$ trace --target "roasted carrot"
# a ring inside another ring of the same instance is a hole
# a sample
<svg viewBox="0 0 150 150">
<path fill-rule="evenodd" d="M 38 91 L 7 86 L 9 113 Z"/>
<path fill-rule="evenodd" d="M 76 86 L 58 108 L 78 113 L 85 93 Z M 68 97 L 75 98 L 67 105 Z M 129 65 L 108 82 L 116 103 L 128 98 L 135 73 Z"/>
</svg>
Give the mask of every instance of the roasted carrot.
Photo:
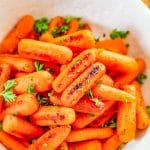
<svg viewBox="0 0 150 150">
<path fill-rule="evenodd" d="M 117 38 L 115 39 L 111 39 L 101 40 L 97 42 L 96 43 L 96 48 L 101 48 L 105 49 L 118 53 L 123 54 L 127 54 L 127 48 L 124 42 L 121 38 Z"/>
<path fill-rule="evenodd" d="M 115 102 L 113 101 L 105 101 L 103 102 L 104 104 L 103 110 L 102 108 L 101 111 L 98 111 L 100 112 L 95 114 L 91 113 L 81 113 L 77 114 L 76 119 L 74 123 L 71 125 L 75 128 L 83 128 L 90 124 L 92 122 L 100 116 L 106 111 L 113 105 L 114 105 Z"/>
<path fill-rule="evenodd" d="M 110 128 L 82 128 L 84 129 L 73 130 L 71 131 L 66 140 L 68 142 L 77 142 L 89 140 L 96 139 L 104 139 L 109 137 L 113 135 L 113 130 Z"/>
<path fill-rule="evenodd" d="M 53 82 L 53 87 L 55 91 L 59 93 L 61 92 L 71 83 L 88 67 L 92 64 L 94 63 L 95 59 L 95 53 L 91 51 L 85 50 L 87 51 L 84 51 L 79 55 L 72 60 L 66 67 L 56 78 Z"/>
<path fill-rule="evenodd" d="M 47 32 L 46 32 L 42 33 L 42 34 L 39 38 L 40 41 L 47 42 L 52 42 L 54 39 L 51 33 Z"/>
<path fill-rule="evenodd" d="M 29 73 L 22 72 L 19 72 L 15 73 L 15 78 L 23 77 L 24 76 L 28 74 Z"/>
<path fill-rule="evenodd" d="M 16 140 L 15 137 L 12 136 L 1 130 L 0 131 L 0 142 L 4 145 L 5 145 L 7 149 L 16 150 L 17 147 L 17 150 L 27 150 L 28 148 L 21 143 L 21 142 Z"/>
<path fill-rule="evenodd" d="M 28 88 L 31 86 L 33 86 L 35 92 L 43 92 L 47 91 L 51 89 L 51 82 L 52 84 L 53 77 L 49 72 L 45 71 L 39 71 L 37 72 L 36 72 L 26 75 L 22 77 L 20 77 L 15 79 L 16 85 L 14 88 L 14 92 L 18 94 L 26 93 Z"/>
<path fill-rule="evenodd" d="M 101 84 L 97 86 L 94 86 L 92 90 L 93 92 L 94 97 L 105 100 L 107 99 L 108 100 L 118 101 L 129 102 L 135 102 L 136 99 L 135 96 L 132 95 L 122 90 L 112 87 L 102 84 Z"/>
<path fill-rule="evenodd" d="M 67 125 L 73 123 L 75 120 L 75 113 L 73 109 L 71 108 L 62 107 L 54 106 L 42 106 L 44 107 L 40 107 L 38 111 L 32 115 L 31 114 L 30 120 L 35 124 L 41 126 L 60 125 Z"/>
<path fill-rule="evenodd" d="M 35 96 L 31 94 L 24 94 L 17 96 L 18 97 L 14 100 L 16 101 L 13 101 L 11 105 L 3 110 L 0 114 L 0 120 L 4 120 L 2 119 L 8 114 L 12 114 L 12 115 L 14 114 L 18 116 L 27 116 L 31 115 L 36 111 L 37 111 L 39 106 L 38 103 L 38 102 Z"/>
<path fill-rule="evenodd" d="M 14 29 L 12 29 L 4 39 L 2 42 L 1 47 L 2 53 L 14 53 L 15 51 L 16 49 L 17 51 L 17 46 L 20 39 L 25 38 L 27 37 L 29 33 L 33 30 L 34 20 L 33 16 L 29 15 L 25 15 L 27 16 L 22 17 L 16 25 Z"/>
<path fill-rule="evenodd" d="M 121 141 L 124 142 L 124 143 L 129 141 L 135 137 L 136 127 L 136 102 L 119 102 L 118 106 L 117 119 L 117 132 L 119 136 Z M 125 91 L 126 91 L 135 96 L 136 94 L 136 90 L 134 86 L 130 85 L 127 85 L 124 87 Z"/>
<path fill-rule="evenodd" d="M 29 150 L 55 150 L 55 148 L 56 148 L 65 140 L 69 133 L 71 129 L 70 126 L 59 126 L 61 127 L 56 127 L 52 129 L 49 130 L 45 133 L 32 144 L 29 148 Z"/>
<path fill-rule="evenodd" d="M 67 34 L 70 34 L 75 32 L 78 31 L 79 25 L 79 21 L 76 19 L 72 19 L 69 24 L 69 28 L 67 32 Z"/>
<path fill-rule="evenodd" d="M 136 91 L 137 102 L 136 113 L 136 125 L 137 129 L 143 129 L 147 128 L 150 124 L 150 119 L 147 113 L 145 105 L 144 98 L 143 98 L 140 84 L 136 81 L 135 81 L 131 84 L 135 87 Z"/>
<path fill-rule="evenodd" d="M 72 58 L 72 52 L 69 48 L 62 46 L 57 45 L 48 43 L 35 40 L 28 39 L 24 39 L 20 41 L 18 45 L 18 51 L 19 55 L 23 56 L 24 57 L 33 59 L 33 58 L 38 60 L 49 61 L 61 64 L 65 64 L 69 62 Z"/>
<path fill-rule="evenodd" d="M 97 62 L 98 61 L 102 63 L 109 69 L 114 71 L 125 72 L 127 73 L 132 72 L 136 71 L 138 66 L 136 60 L 134 58 L 127 56 L 116 53 L 102 49 L 93 49 L 94 52 L 95 50 Z"/>
<path fill-rule="evenodd" d="M 90 141 L 86 141 L 72 144 L 69 145 L 69 149 L 67 150 L 102 150 L 102 146 L 100 141 L 98 140 L 88 140 Z"/>
<path fill-rule="evenodd" d="M 109 138 L 103 143 L 102 148 L 104 150 L 118 150 L 118 148 L 122 143 L 117 133 L 116 133 L 111 137 Z"/>
<path fill-rule="evenodd" d="M 95 120 L 88 126 L 93 127 L 102 127 L 102 125 L 103 125 L 109 121 L 116 113 L 116 109 L 117 111 L 116 107 L 116 103 L 113 104 L 115 105 L 113 105 L 99 117 Z"/>
<path fill-rule="evenodd" d="M 63 142 L 63 144 L 62 142 L 60 146 L 55 149 L 57 150 L 68 150 L 68 145 L 66 141 Z"/>
<path fill-rule="evenodd" d="M 76 104 L 89 89 L 91 89 L 91 88 L 98 79 L 104 75 L 105 71 L 105 66 L 103 64 L 99 63 L 95 63 L 92 65 L 83 72 L 75 81 L 68 86 L 62 94 L 61 99 L 62 102 L 64 106 L 68 106 L 70 107 Z"/>
<path fill-rule="evenodd" d="M 43 131 L 42 129 L 34 125 L 33 125 L 25 120 L 22 119 L 12 115 L 6 115 L 3 121 L 2 126 L 3 130 L 11 135 L 15 136 L 19 138 L 28 140 L 39 137 L 41 134 L 42 136 Z"/>
<path fill-rule="evenodd" d="M 87 30 L 80 30 L 82 31 L 78 31 L 71 34 L 62 36 L 55 38 L 52 42 L 56 44 L 61 45 L 68 47 L 74 52 L 78 52 L 78 53 L 84 50 L 95 47 L 95 42 L 93 33 Z"/>
<path fill-rule="evenodd" d="M 2 54 L 0 54 L 0 64 L 7 63 L 5 64 L 10 64 L 13 68 L 19 71 L 25 72 L 29 73 L 34 71 L 35 67 L 34 66 L 34 62 L 32 60 L 25 58 L 23 58 L 18 55 Z"/>
</svg>

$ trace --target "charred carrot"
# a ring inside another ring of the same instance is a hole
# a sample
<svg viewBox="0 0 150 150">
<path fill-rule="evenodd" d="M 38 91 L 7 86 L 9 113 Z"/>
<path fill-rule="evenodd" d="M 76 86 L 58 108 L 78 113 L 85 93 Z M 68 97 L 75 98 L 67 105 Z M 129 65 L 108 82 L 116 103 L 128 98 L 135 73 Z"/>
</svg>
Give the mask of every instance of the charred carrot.
<svg viewBox="0 0 150 150">
<path fill-rule="evenodd" d="M 60 146 L 55 149 L 57 150 L 68 150 L 68 145 L 66 141 L 63 142 L 63 144 L 62 142 Z"/>
<path fill-rule="evenodd" d="M 55 150 L 55 148 L 57 148 L 66 138 L 70 132 L 71 129 L 70 126 L 59 126 L 61 127 L 56 127 L 52 129 L 49 130 L 45 133 L 32 144 L 29 148 L 29 150 Z"/>
<path fill-rule="evenodd" d="M 87 30 L 80 30 L 82 31 L 78 31 L 68 35 L 66 35 L 59 37 L 55 38 L 52 42 L 56 44 L 61 45 L 68 47 L 74 52 L 80 52 L 87 49 L 95 47 L 95 42 L 93 33 Z"/>
<path fill-rule="evenodd" d="M 20 55 L 24 57 L 33 59 L 33 58 L 38 60 L 49 61 L 61 64 L 65 64 L 69 62 L 72 58 L 72 52 L 69 48 L 62 46 L 57 45 L 44 42 L 28 39 L 24 39 L 20 41 L 18 45 L 18 51 L 19 55 Z"/>
<path fill-rule="evenodd" d="M 118 148 L 122 143 L 117 133 L 116 133 L 111 137 L 109 138 L 103 143 L 102 148 L 104 150 L 117 150 Z"/>
<path fill-rule="evenodd" d="M 129 103 L 123 102 L 119 102 L 118 106 L 117 119 L 117 132 L 122 142 L 127 142 L 134 138 L 135 137 L 136 127 L 136 102 L 127 102 Z M 126 91 L 130 93 L 135 96 L 136 95 L 136 91 L 134 86 L 130 85 L 127 85 L 124 87 L 125 91 Z"/>
<path fill-rule="evenodd" d="M 42 106 L 44 107 L 40 107 L 38 111 L 31 116 L 30 119 L 34 124 L 41 126 L 60 125 L 67 125 L 73 123 L 75 120 L 75 113 L 73 109 L 71 108 L 62 107 L 52 106 Z"/>
<path fill-rule="evenodd" d="M 61 99 L 62 102 L 64 106 L 68 106 L 70 107 L 75 105 L 86 92 L 87 92 L 102 75 L 104 75 L 105 71 L 105 66 L 103 64 L 99 63 L 94 63 L 94 64 L 90 66 L 92 67 L 87 68 L 75 81 L 68 86 L 62 94 Z"/>
<path fill-rule="evenodd" d="M 16 49 L 17 51 L 17 46 L 20 39 L 25 38 L 27 37 L 29 33 L 33 30 L 34 20 L 33 16 L 29 15 L 25 15 L 27 16 L 22 17 L 16 25 L 14 29 L 12 29 L 4 39 L 2 42 L 1 49 L 3 54 L 4 53 L 11 53 L 15 52 Z"/>
<path fill-rule="evenodd" d="M 0 131 L 0 142 L 5 146 L 6 146 L 7 149 L 16 150 L 17 147 L 17 150 L 27 150 L 28 148 L 21 143 L 21 142 L 16 140 L 15 137 L 12 136 L 1 130 Z"/>
<path fill-rule="evenodd" d="M 113 130 L 110 128 L 82 128 L 84 129 L 73 130 L 71 131 L 66 140 L 68 142 L 77 142 L 89 140 L 94 139 L 104 139 L 109 137 L 113 135 Z"/>
<path fill-rule="evenodd" d="M 95 59 L 95 53 L 91 51 L 87 50 L 88 51 L 84 51 L 79 55 L 72 60 L 66 67 L 56 78 L 53 82 L 53 87 L 55 91 L 60 93 L 61 92 L 71 83 L 88 67 L 92 64 L 94 63 Z"/>
<path fill-rule="evenodd" d="M 40 71 L 36 72 L 26 75 L 22 77 L 17 78 L 15 79 L 16 85 L 14 88 L 14 92 L 18 94 L 26 93 L 28 88 L 30 88 L 32 86 L 34 91 L 37 92 L 43 92 L 47 91 L 51 89 L 51 85 L 53 78 L 53 77 L 49 72 L 45 71 Z"/>
<path fill-rule="evenodd" d="M 98 140 L 88 140 L 90 141 L 78 142 L 80 143 L 70 144 L 69 146 L 69 150 L 102 150 L 102 146 L 100 141 Z"/>
<path fill-rule="evenodd" d="M 69 24 L 69 28 L 67 32 L 67 34 L 70 34 L 75 32 L 78 31 L 79 25 L 79 21 L 76 19 L 72 19 Z"/>
<path fill-rule="evenodd" d="M 34 62 L 32 60 L 25 58 L 23 58 L 18 55 L 2 54 L 0 56 L 0 64 L 4 63 L 9 64 L 15 69 L 19 71 L 25 72 L 29 73 L 34 71 L 35 67 L 34 66 Z"/>
<path fill-rule="evenodd" d="M 38 103 L 38 102 L 35 96 L 31 94 L 23 94 L 18 96 L 17 96 L 16 100 L 12 102 L 12 104 L 1 112 L 0 115 L 0 120 L 1 120 L 8 114 L 12 114 L 12 115 L 14 114 L 18 116 L 27 116 L 31 115 L 36 111 L 37 111 L 39 106 Z"/>
<path fill-rule="evenodd" d="M 22 119 L 12 115 L 6 115 L 3 121 L 2 126 L 3 130 L 11 135 L 13 135 L 19 138 L 29 140 L 40 136 L 43 132 L 44 131 L 40 128 L 34 125 L 33 125 L 25 120 Z"/>
<path fill-rule="evenodd" d="M 101 40 L 97 42 L 96 43 L 96 48 L 101 48 L 109 50 L 115 52 L 122 54 L 127 54 L 127 48 L 124 42 L 121 38 L 117 38 L 115 39 L 111 39 Z"/>
</svg>

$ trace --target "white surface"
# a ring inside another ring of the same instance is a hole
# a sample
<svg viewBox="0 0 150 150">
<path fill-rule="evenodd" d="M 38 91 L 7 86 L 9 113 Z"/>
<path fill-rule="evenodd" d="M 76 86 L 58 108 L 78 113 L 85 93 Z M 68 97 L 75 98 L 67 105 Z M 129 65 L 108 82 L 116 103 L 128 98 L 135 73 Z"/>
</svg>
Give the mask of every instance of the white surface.
<svg viewBox="0 0 150 150">
<path fill-rule="evenodd" d="M 58 15 L 65 15 L 82 16 L 91 23 L 94 30 L 97 35 L 101 34 L 106 31 L 110 30 L 114 28 L 126 29 L 130 30 L 132 34 L 130 36 L 127 41 L 131 45 L 130 49 L 130 53 L 135 56 L 139 56 L 145 58 L 147 65 L 147 73 L 149 77 L 143 87 L 144 96 L 147 103 L 150 103 L 150 93 L 149 95 L 150 87 L 150 44 L 150 12 L 144 5 L 140 0 L 0 0 L 0 41 L 4 35 L 11 29 L 14 24 L 22 15 L 29 14 L 33 14 L 37 18 L 45 16 L 50 17 L 48 18 Z M 124 150 L 150 150 L 150 127 L 148 130 L 142 133 L 134 140 L 127 144 Z M 1 146 L 0 150 L 2 150 Z"/>
</svg>

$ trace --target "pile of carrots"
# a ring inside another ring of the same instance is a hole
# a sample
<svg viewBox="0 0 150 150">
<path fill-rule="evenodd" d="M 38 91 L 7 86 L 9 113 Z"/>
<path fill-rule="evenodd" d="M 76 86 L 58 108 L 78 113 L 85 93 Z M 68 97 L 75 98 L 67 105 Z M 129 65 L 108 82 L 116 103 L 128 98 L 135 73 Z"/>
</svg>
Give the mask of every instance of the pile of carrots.
<svg viewBox="0 0 150 150">
<path fill-rule="evenodd" d="M 128 50 L 124 40 L 120 36 L 113 39 L 108 39 L 96 41 L 89 25 L 74 17 L 70 18 L 66 21 L 65 18 L 60 16 L 54 17 L 46 27 L 41 26 L 45 31 L 38 33 L 35 29 L 35 21 L 32 15 L 27 15 L 20 19 L 16 25 L 7 35 L 3 40 L 0 47 L 1 52 L 0 57 L 0 119 L 1 123 L 0 136 L 0 142 L 9 149 L 14 150 L 106 150 L 116 150 L 124 144 L 135 138 L 136 130 L 146 129 L 150 124 L 150 119 L 147 113 L 145 104 L 141 90 L 141 86 L 136 79 L 146 68 L 143 58 L 134 58 L 127 55 Z"/>
</svg>

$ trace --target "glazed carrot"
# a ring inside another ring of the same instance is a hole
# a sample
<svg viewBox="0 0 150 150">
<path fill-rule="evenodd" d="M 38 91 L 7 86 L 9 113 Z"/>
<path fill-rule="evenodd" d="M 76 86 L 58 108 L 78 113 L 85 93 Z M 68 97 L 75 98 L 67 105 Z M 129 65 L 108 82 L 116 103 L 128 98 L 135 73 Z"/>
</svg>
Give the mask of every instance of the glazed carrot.
<svg viewBox="0 0 150 150">
<path fill-rule="evenodd" d="M 40 41 L 46 42 L 50 42 L 54 40 L 53 36 L 51 36 L 53 35 L 48 32 L 45 32 L 43 33 L 42 34 L 39 38 Z"/>
<path fill-rule="evenodd" d="M 1 64 L 0 67 L 0 92 L 2 92 L 4 88 L 4 83 L 9 79 L 11 71 L 11 69 L 10 65 L 6 64 Z M 3 103 L 3 99 L 4 98 L 0 97 L 0 113 L 2 111 Z"/>
<path fill-rule="evenodd" d="M 78 31 L 79 25 L 79 21 L 76 19 L 72 19 L 69 24 L 69 28 L 67 32 L 67 34 L 70 34 L 75 32 Z"/>
<path fill-rule="evenodd" d="M 14 92 L 18 94 L 26 93 L 28 88 L 31 86 L 34 86 L 34 91 L 37 92 L 43 92 L 47 91 L 51 89 L 51 85 L 53 78 L 53 77 L 49 72 L 45 71 L 39 71 L 37 72 L 31 73 L 22 77 L 17 78 L 15 79 L 16 85 L 14 88 Z"/>
<path fill-rule="evenodd" d="M 60 125 L 67 125 L 73 123 L 75 120 L 75 113 L 73 109 L 71 108 L 62 107 L 52 106 L 43 106 L 41 107 L 40 107 L 38 111 L 31 116 L 30 119 L 34 124 L 41 126 Z"/>
<path fill-rule="evenodd" d="M 24 57 L 33 59 L 33 58 L 38 60 L 49 61 L 61 64 L 65 64 L 69 62 L 72 58 L 72 52 L 69 48 L 62 46 L 57 45 L 48 43 L 35 40 L 28 39 L 24 39 L 20 41 L 18 45 L 18 51 L 19 55 L 23 56 Z"/>
<path fill-rule="evenodd" d="M 89 140 L 94 139 L 104 139 L 109 137 L 113 135 L 113 130 L 110 128 L 82 128 L 84 129 L 73 130 L 71 131 L 66 140 L 68 142 L 77 142 Z"/>
<path fill-rule="evenodd" d="M 5 145 L 7 149 L 16 150 L 17 147 L 17 150 L 25 150 L 29 149 L 25 146 L 19 141 L 18 141 L 12 136 L 1 130 L 0 131 L 0 142 L 4 145 Z"/>
<path fill-rule="evenodd" d="M 131 72 L 135 72 L 133 71 L 137 70 L 137 63 L 135 59 L 131 57 L 123 55 L 109 51 L 102 49 L 93 49 L 94 52 L 95 50 L 97 62 L 98 61 L 102 63 L 109 69 L 115 71 L 124 72 L 128 73 Z"/>
<path fill-rule="evenodd" d="M 43 131 L 42 129 L 34 125 L 33 125 L 25 120 L 22 119 L 12 115 L 6 115 L 3 121 L 2 126 L 3 130 L 11 135 L 15 136 L 19 138 L 28 140 L 39 137 L 41 134 L 42 136 Z"/>
<path fill-rule="evenodd" d="M 19 71 L 25 72 L 29 73 L 34 71 L 35 68 L 34 65 L 33 61 L 29 59 L 20 57 L 19 55 L 2 54 L 0 54 L 0 55 L 0 64 L 4 63 L 9 64 L 15 69 Z"/>
<path fill-rule="evenodd" d="M 96 48 L 101 48 L 109 50 L 115 52 L 122 54 L 127 54 L 127 48 L 124 42 L 121 38 L 118 38 L 114 39 L 108 39 L 96 42 Z"/>
<path fill-rule="evenodd" d="M 80 30 L 82 31 L 78 31 L 71 34 L 58 37 L 53 40 L 53 43 L 60 45 L 62 45 L 68 47 L 74 52 L 80 52 L 87 49 L 95 47 L 95 42 L 93 33 L 87 30 Z"/>
<path fill-rule="evenodd" d="M 118 150 L 118 148 L 122 143 L 117 133 L 116 133 L 111 137 L 109 138 L 103 143 L 102 148 L 104 150 Z"/>
<path fill-rule="evenodd" d="M 135 137 L 136 129 L 136 102 L 119 102 L 118 106 L 117 119 L 117 132 L 119 136 L 121 141 L 124 142 L 124 143 L 129 141 Z M 136 95 L 136 91 L 134 86 L 130 85 L 127 85 L 124 87 L 125 91 L 126 91 L 130 93 L 135 96 Z"/>
<path fill-rule="evenodd" d="M 66 141 L 64 141 L 60 146 L 55 149 L 57 150 L 68 150 L 68 145 Z"/>
<path fill-rule="evenodd" d="M 150 124 L 150 119 L 147 113 L 144 100 L 142 95 L 141 88 L 140 84 L 136 81 L 135 81 L 131 84 L 134 86 L 136 90 L 137 101 L 136 114 L 136 127 L 139 129 L 143 129 L 147 128 Z"/>
<path fill-rule="evenodd" d="M 15 52 L 15 51 L 17 48 L 18 43 L 20 39 L 25 38 L 27 37 L 29 33 L 33 30 L 34 20 L 33 16 L 29 15 L 27 15 L 23 17 L 19 20 L 14 29 L 12 29 L 12 31 L 8 33 L 8 34 L 4 39 L 2 42 L 1 49 L 3 54 L 4 53 L 11 53 Z"/>
<path fill-rule="evenodd" d="M 61 94 L 59 93 L 54 92 L 56 91 L 52 91 L 52 96 L 49 97 L 49 101 L 53 104 L 62 106 L 60 105 L 62 105 L 61 98 Z"/>
<path fill-rule="evenodd" d="M 136 99 L 135 96 L 132 95 L 122 90 L 112 87 L 102 84 L 101 84 L 97 86 L 94 86 L 92 90 L 93 92 L 94 97 L 105 100 L 105 99 L 110 100 L 116 101 L 131 102 L 135 102 Z"/>
<path fill-rule="evenodd" d="M 13 101 L 11 105 L 3 110 L 0 114 L 0 120 L 1 120 L 8 114 L 12 114 L 12 115 L 14 114 L 18 116 L 28 116 L 32 114 L 36 111 L 37 111 L 39 106 L 38 103 L 38 102 L 35 96 L 31 94 L 24 94 L 17 96 L 18 97 L 14 100 L 16 101 Z"/>
<path fill-rule="evenodd" d="M 125 85 L 130 83 L 140 74 L 145 70 L 146 66 L 145 61 L 141 58 L 137 58 L 136 61 L 138 66 L 137 70 L 136 70 L 133 72 L 125 74 L 122 74 L 115 79 L 115 83 L 114 86 L 120 88 L 121 88 Z"/>
<path fill-rule="evenodd" d="M 28 74 L 29 73 L 22 72 L 19 72 L 15 73 L 15 78 L 23 77 L 24 76 Z"/>
<path fill-rule="evenodd" d="M 61 99 L 62 102 L 64 106 L 68 106 L 70 107 L 75 105 L 90 88 L 91 90 L 91 88 L 98 79 L 103 75 L 104 75 L 105 71 L 105 66 L 103 64 L 99 63 L 95 63 L 92 65 L 83 72 L 75 81 L 68 86 L 62 94 Z"/>
<path fill-rule="evenodd" d="M 88 140 L 90 141 L 78 142 L 80 143 L 71 144 L 69 145 L 69 149 L 67 150 L 102 150 L 102 146 L 100 141 L 98 140 Z"/>
<path fill-rule="evenodd" d="M 110 107 L 112 108 L 110 108 L 106 111 L 99 117 L 95 120 L 88 126 L 92 127 L 102 127 L 102 125 L 103 125 L 111 119 L 116 113 L 116 103 L 113 103 L 115 104 Z"/>
<path fill-rule="evenodd" d="M 53 82 L 53 87 L 56 92 L 60 93 L 71 83 L 88 67 L 92 64 L 94 63 L 95 59 L 95 53 L 91 51 L 87 50 L 81 53 L 70 62 L 66 67 L 56 78 Z"/>
<path fill-rule="evenodd" d="M 76 119 L 74 123 L 71 125 L 75 128 L 83 128 L 85 127 L 95 120 L 99 117 L 113 105 L 116 103 L 113 101 L 105 101 L 103 102 L 104 104 L 103 110 L 102 108 L 101 111 L 98 111 L 100 112 L 95 114 L 91 113 L 81 113 L 77 114 Z"/>
<path fill-rule="evenodd" d="M 59 126 L 61 127 L 56 127 L 52 129 L 49 130 L 45 133 L 32 144 L 29 148 L 29 150 L 55 150 L 55 148 L 56 148 L 65 140 L 69 133 L 71 129 L 70 126 Z"/>
<path fill-rule="evenodd" d="M 64 20 L 63 17 L 59 16 L 54 17 L 50 22 L 49 27 L 49 32 L 52 32 L 54 28 L 58 27 L 63 25 Z"/>
</svg>

